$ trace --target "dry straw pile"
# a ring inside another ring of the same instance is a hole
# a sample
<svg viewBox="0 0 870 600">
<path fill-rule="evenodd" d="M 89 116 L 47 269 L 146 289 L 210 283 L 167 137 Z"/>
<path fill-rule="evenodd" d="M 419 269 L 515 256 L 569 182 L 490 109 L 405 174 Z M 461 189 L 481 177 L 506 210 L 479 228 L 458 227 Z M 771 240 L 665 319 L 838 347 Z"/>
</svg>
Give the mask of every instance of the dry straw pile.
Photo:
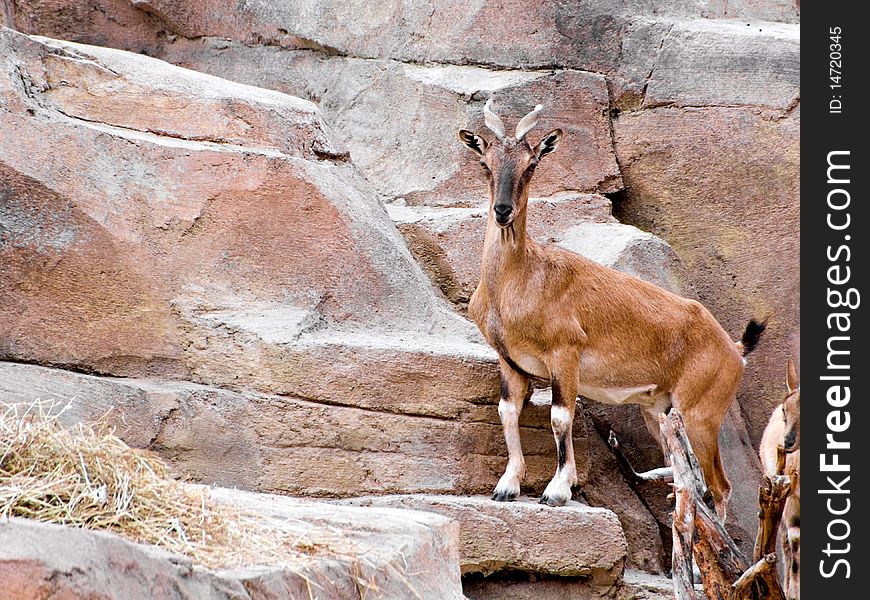
<svg viewBox="0 0 870 600">
<path fill-rule="evenodd" d="M 104 421 L 94 427 L 63 428 L 57 419 L 69 405 L 58 410 L 55 404 L 36 401 L 30 405 L 0 406 L 0 517 L 14 516 L 79 527 L 111 531 L 135 542 L 154 545 L 189 557 L 201 564 L 213 568 L 255 564 L 278 564 L 291 568 L 304 566 L 313 554 L 332 555 L 329 540 L 313 540 L 299 523 L 285 524 L 264 521 L 237 508 L 210 501 L 206 488 L 177 481 L 168 476 L 166 464 L 149 453 L 131 448 L 113 434 Z"/>
</svg>

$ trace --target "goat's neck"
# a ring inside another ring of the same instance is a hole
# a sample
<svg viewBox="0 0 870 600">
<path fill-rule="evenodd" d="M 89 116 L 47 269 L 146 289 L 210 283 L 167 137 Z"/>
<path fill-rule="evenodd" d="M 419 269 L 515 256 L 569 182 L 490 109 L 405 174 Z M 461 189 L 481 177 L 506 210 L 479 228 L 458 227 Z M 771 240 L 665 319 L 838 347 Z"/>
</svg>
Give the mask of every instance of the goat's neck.
<svg viewBox="0 0 870 600">
<path fill-rule="evenodd" d="M 510 227 L 506 228 L 499 227 L 496 223 L 492 211 L 489 211 L 481 263 L 481 281 L 490 294 L 498 294 L 502 286 L 506 284 L 508 274 L 517 274 L 522 271 L 527 260 L 527 254 L 529 246 L 534 243 L 527 235 L 526 228 L 526 208 L 524 207 L 516 216 Z"/>
</svg>

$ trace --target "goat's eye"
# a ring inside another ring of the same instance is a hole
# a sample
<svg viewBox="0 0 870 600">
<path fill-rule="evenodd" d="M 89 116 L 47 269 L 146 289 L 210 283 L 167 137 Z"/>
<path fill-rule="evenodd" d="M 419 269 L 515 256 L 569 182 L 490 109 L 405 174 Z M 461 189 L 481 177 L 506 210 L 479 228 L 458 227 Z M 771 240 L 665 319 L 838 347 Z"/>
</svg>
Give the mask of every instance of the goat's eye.
<svg viewBox="0 0 870 600">
<path fill-rule="evenodd" d="M 479 162 L 481 163 L 479 163 L 484 169 L 487 175 L 491 174 L 491 170 L 484 160 Z"/>
</svg>

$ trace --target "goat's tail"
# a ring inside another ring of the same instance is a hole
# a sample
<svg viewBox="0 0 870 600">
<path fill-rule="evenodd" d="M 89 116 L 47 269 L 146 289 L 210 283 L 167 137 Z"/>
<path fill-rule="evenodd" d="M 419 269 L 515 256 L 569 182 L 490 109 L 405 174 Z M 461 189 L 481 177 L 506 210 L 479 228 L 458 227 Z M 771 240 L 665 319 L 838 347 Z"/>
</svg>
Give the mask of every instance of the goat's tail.
<svg viewBox="0 0 870 600">
<path fill-rule="evenodd" d="M 768 317 L 760 321 L 753 319 L 750 320 L 740 340 L 736 344 L 738 350 L 744 358 L 751 353 L 756 347 L 767 325 Z"/>
</svg>

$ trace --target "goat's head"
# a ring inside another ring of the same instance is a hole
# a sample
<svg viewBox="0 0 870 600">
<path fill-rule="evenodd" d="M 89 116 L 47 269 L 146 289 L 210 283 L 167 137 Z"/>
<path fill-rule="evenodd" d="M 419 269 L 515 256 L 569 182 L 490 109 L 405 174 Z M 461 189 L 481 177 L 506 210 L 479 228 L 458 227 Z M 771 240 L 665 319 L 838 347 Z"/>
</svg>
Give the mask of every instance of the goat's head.
<svg viewBox="0 0 870 600">
<path fill-rule="evenodd" d="M 793 361 L 790 359 L 787 365 L 787 383 L 788 393 L 782 405 L 783 409 L 783 417 L 785 422 L 785 426 L 782 443 L 786 452 L 792 452 L 800 448 L 800 389 L 798 379 Z"/>
<path fill-rule="evenodd" d="M 509 227 L 517 215 L 524 211 L 528 196 L 529 183 L 539 160 L 556 149 L 561 139 L 562 131 L 558 129 L 550 131 L 533 147 L 526 139 L 527 134 L 536 125 L 542 106 L 538 105 L 518 123 L 514 137 L 506 136 L 503 122 L 490 108 L 492 100 L 488 99 L 484 107 L 485 123 L 495 136 L 493 141 L 489 142 L 478 134 L 464 129 L 458 132 L 460 141 L 478 155 L 490 188 L 490 209 L 497 224 L 501 227 Z"/>
</svg>

